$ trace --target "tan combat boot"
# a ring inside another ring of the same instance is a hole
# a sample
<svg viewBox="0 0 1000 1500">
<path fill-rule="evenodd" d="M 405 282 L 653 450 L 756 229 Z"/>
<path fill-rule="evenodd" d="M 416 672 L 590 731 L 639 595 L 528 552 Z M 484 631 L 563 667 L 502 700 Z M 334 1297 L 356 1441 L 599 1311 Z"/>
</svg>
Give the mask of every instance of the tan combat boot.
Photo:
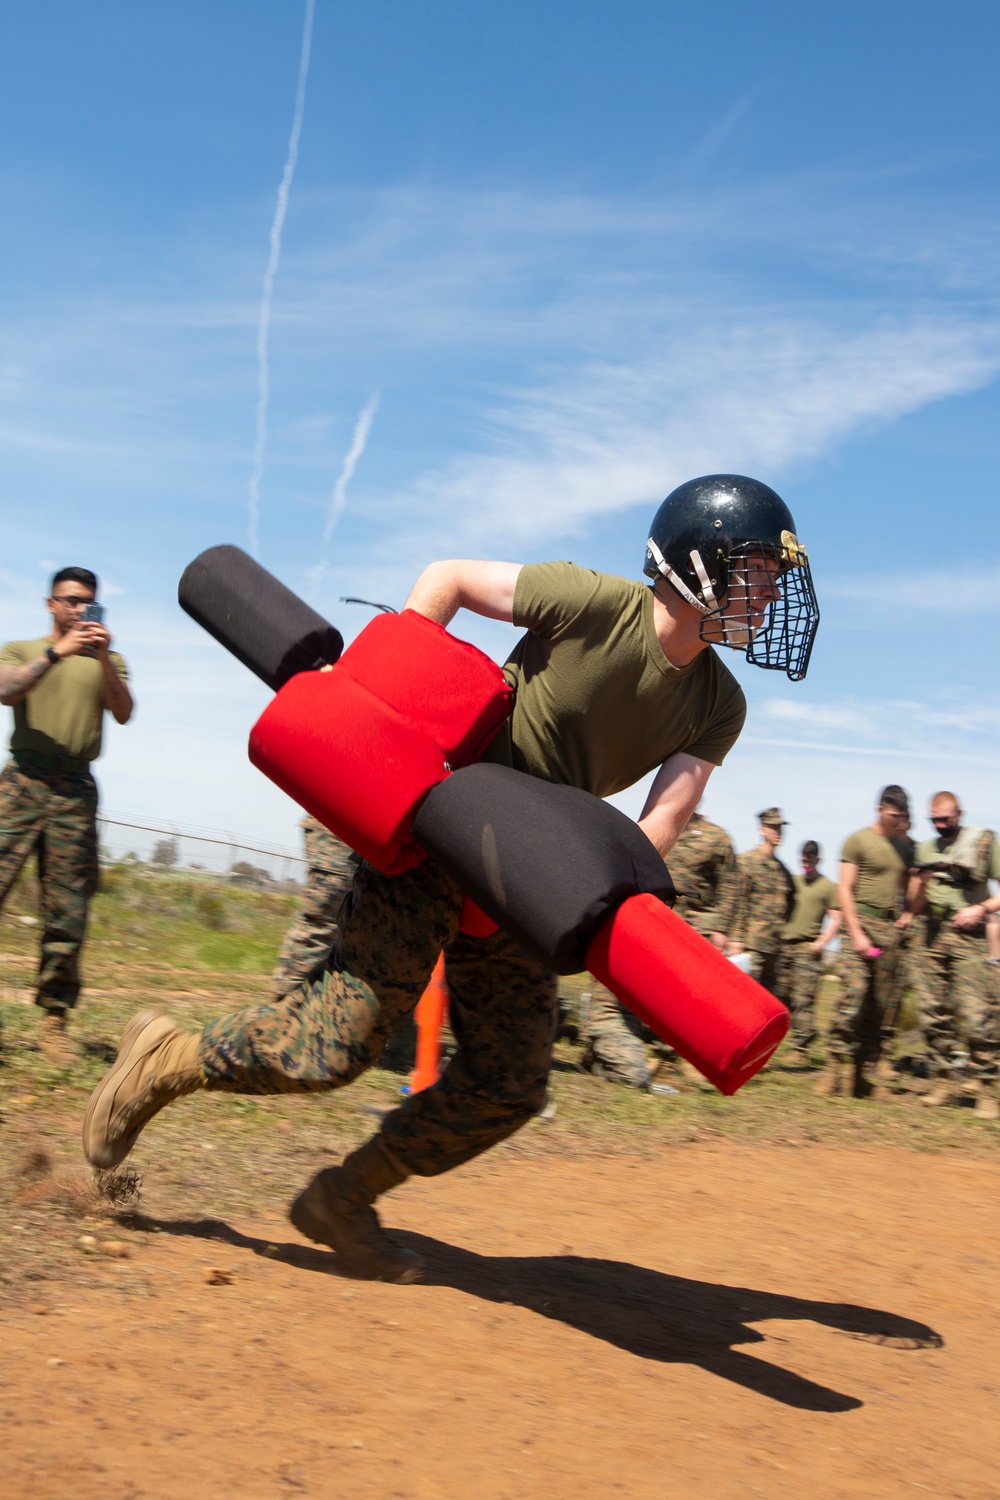
<svg viewBox="0 0 1000 1500">
<path fill-rule="evenodd" d="M 83 1125 L 83 1149 L 90 1163 L 104 1169 L 118 1165 L 128 1154 L 145 1124 L 170 1101 L 204 1086 L 205 1078 L 198 1060 L 200 1033 L 186 1033 L 162 1012 L 147 1010 L 134 1015 L 123 1032 L 115 1064 L 90 1097 Z"/>
<path fill-rule="evenodd" d="M 975 1109 L 975 1118 L 986 1121 L 1000 1121 L 1000 1099 L 997 1092 L 997 1085 L 991 1087 L 985 1085 L 976 1100 Z"/>
<path fill-rule="evenodd" d="M 38 1045 L 42 1054 L 49 1063 L 63 1067 L 69 1066 L 79 1058 L 79 1049 L 67 1033 L 67 1013 L 65 1009 L 48 1010 L 44 1018 Z"/>
<path fill-rule="evenodd" d="M 372 1204 L 380 1195 L 405 1180 L 407 1174 L 396 1166 L 378 1135 L 350 1154 L 339 1167 L 323 1169 L 293 1202 L 288 1216 L 296 1231 L 314 1242 L 327 1245 L 337 1253 L 340 1268 L 350 1276 L 407 1285 L 423 1277 L 426 1262 L 419 1255 L 396 1246 L 384 1233 Z"/>
<path fill-rule="evenodd" d="M 1000 1099 L 997 1092 L 997 1084 L 978 1078 L 972 1078 L 967 1081 L 963 1089 L 963 1093 L 974 1098 L 976 1119 L 990 1121 L 1000 1120 Z"/>
<path fill-rule="evenodd" d="M 871 1072 L 871 1076 L 868 1082 L 868 1097 L 875 1102 L 888 1102 L 894 1098 L 894 1086 L 897 1080 L 897 1075 L 889 1059 L 883 1057 L 876 1062 Z"/>
<path fill-rule="evenodd" d="M 838 1059 L 828 1059 L 814 1087 L 814 1093 L 819 1097 L 835 1097 L 848 1093 L 849 1065 Z"/>
<path fill-rule="evenodd" d="M 927 1093 L 920 1096 L 920 1104 L 931 1107 L 941 1107 L 950 1104 L 957 1098 L 959 1090 L 951 1076 L 947 1074 L 942 1074 L 934 1078 L 930 1088 Z"/>
</svg>

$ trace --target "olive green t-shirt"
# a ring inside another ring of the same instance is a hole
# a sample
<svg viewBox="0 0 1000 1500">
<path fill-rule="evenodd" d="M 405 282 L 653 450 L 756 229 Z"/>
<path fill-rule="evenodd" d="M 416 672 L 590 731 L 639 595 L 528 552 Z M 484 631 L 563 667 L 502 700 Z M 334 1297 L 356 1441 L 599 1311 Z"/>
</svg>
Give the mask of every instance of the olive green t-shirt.
<svg viewBox="0 0 1000 1500">
<path fill-rule="evenodd" d="M 654 627 L 652 590 L 635 582 L 561 562 L 525 565 L 518 575 L 513 608 L 514 624 L 528 628 L 504 668 L 516 689 L 514 713 L 486 756 L 548 781 L 577 786 L 603 798 L 630 786 L 673 754 L 684 752 L 719 766 L 743 727 L 746 709 L 742 688 L 710 647 L 684 668 L 673 667 L 665 658 Z"/>
<path fill-rule="evenodd" d="M 967 882 L 957 884 L 950 880 L 933 875 L 927 882 L 926 901 L 932 906 L 956 912 L 966 906 L 979 904 L 989 897 L 989 879 L 1000 881 L 1000 845 L 995 836 L 991 835 L 991 846 L 984 861 L 986 868 L 986 879 L 980 881 L 970 877 Z M 946 843 L 942 838 L 938 837 L 917 844 L 915 864 L 921 866 L 941 861 L 947 863 L 959 837 Z"/>
<path fill-rule="evenodd" d="M 791 917 L 782 929 L 782 938 L 792 940 L 815 940 L 820 934 L 827 911 L 840 908 L 837 887 L 828 877 L 820 875 L 811 881 L 800 875 L 794 875 L 795 901 Z"/>
<path fill-rule="evenodd" d="M 11 750 L 26 750 L 93 760 L 100 755 L 102 740 L 103 700 L 103 673 L 101 665 L 93 656 L 75 655 L 54 664 L 27 697 L 13 705 L 14 728 L 10 743 Z M 0 665 L 25 665 L 38 659 L 52 642 L 47 636 L 36 640 L 9 642 L 0 649 Z M 127 680 L 127 664 L 117 652 L 110 652 L 110 658 L 121 680 Z"/>
<path fill-rule="evenodd" d="M 889 839 L 879 834 L 871 826 L 850 834 L 843 847 L 840 859 L 859 867 L 854 890 L 854 901 L 886 910 L 898 911 L 906 876 L 913 861 L 913 843 L 906 838 Z"/>
</svg>

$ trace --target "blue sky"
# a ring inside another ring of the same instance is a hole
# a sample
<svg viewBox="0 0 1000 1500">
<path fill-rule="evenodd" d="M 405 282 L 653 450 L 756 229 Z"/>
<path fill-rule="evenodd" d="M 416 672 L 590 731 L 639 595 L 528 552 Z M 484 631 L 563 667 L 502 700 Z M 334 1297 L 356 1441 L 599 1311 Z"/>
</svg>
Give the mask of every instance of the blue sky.
<svg viewBox="0 0 1000 1500">
<path fill-rule="evenodd" d="M 265 692 L 176 609 L 176 580 L 188 559 L 216 541 L 248 542 L 255 443 L 260 452 L 259 558 L 352 635 L 367 617 L 338 604 L 347 592 L 399 603 L 424 562 L 441 555 L 560 557 L 637 577 L 649 515 L 672 485 L 695 474 L 733 468 L 766 479 L 786 497 L 813 557 L 824 622 L 807 683 L 795 687 L 726 653 L 751 697 L 749 726 L 705 802 L 746 847 L 757 808 L 778 801 L 793 820 L 790 842 L 816 835 L 830 848 L 867 818 L 877 785 L 899 779 L 922 802 L 939 785 L 955 786 L 975 820 L 1000 826 L 997 774 L 1000 533 L 998 522 L 997 16 L 986 4 L 778 4 L 520 3 L 316 3 L 304 108 L 269 312 L 266 429 L 259 427 L 261 293 L 300 76 L 305 4 L 52 3 L 0 16 L 0 464 L 6 544 L 0 557 L 0 636 L 41 634 L 47 568 L 74 559 L 104 576 L 110 625 L 133 669 L 140 710 L 132 726 L 110 729 L 100 772 L 106 807 L 293 844 L 295 809 L 245 763 L 245 736 Z M 503 626 L 461 621 L 458 628 L 500 657 L 512 639 Z"/>
</svg>

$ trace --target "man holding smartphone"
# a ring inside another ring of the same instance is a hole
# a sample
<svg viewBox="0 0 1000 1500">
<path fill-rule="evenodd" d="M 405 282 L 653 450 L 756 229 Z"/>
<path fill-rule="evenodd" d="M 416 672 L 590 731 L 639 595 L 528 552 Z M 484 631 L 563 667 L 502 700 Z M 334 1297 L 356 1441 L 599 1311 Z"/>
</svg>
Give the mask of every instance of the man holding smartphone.
<svg viewBox="0 0 1000 1500">
<path fill-rule="evenodd" d="M 98 880 L 97 789 L 89 765 L 100 754 L 104 711 L 110 711 L 118 723 L 125 724 L 134 712 L 124 659 L 110 650 L 111 637 L 95 599 L 98 583 L 93 571 L 71 566 L 55 573 L 46 605 L 53 620 L 48 637 L 9 642 L 0 649 L 0 702 L 14 707 L 11 759 L 0 774 L 0 907 L 31 850 L 37 851 L 43 925 L 36 1003 L 45 1011 L 39 1048 L 50 1062 L 66 1066 L 77 1053 L 67 1034 L 67 1015 L 76 1002 L 80 987 L 79 956 L 85 933 L 88 904 Z"/>
</svg>

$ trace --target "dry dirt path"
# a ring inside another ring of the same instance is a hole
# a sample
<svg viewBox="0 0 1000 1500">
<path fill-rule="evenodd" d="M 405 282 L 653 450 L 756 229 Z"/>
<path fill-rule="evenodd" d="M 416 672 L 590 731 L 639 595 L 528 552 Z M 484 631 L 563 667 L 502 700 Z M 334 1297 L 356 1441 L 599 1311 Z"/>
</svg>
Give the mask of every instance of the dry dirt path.
<svg viewBox="0 0 1000 1500">
<path fill-rule="evenodd" d="M 770 1500 L 919 1496 L 996 1500 L 1000 1486 L 996 1355 L 1000 1167 L 956 1154 L 722 1143 L 675 1148 L 650 1159 L 495 1160 L 433 1182 L 410 1183 L 389 1200 L 387 1221 L 431 1259 L 430 1282 L 410 1289 L 343 1281 L 329 1256 L 303 1247 L 276 1215 L 270 1222 L 177 1220 L 166 1193 L 147 1181 L 146 1228 L 103 1231 L 128 1243 L 129 1259 L 95 1259 L 89 1286 L 48 1287 L 49 1302 L 12 1305 L 0 1320 L 3 1495 L 9 1500 L 191 1500 L 305 1495 L 361 1500 L 528 1497 L 765 1497 Z M 230 1275 L 228 1284 L 208 1284 L 213 1269 Z"/>
</svg>

